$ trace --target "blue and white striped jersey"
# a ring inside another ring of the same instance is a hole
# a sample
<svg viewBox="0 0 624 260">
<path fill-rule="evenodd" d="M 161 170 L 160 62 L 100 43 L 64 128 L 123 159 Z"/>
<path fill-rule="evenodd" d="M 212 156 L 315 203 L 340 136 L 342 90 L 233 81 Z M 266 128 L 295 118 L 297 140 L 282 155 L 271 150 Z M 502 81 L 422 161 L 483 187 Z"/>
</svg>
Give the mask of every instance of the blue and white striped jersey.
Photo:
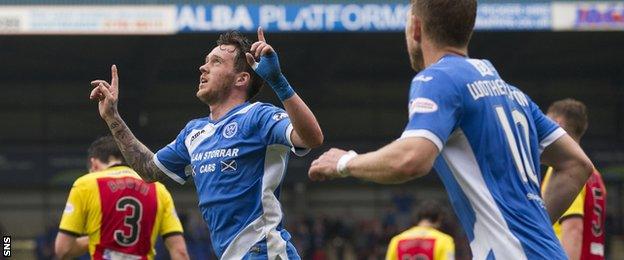
<svg viewBox="0 0 624 260">
<path fill-rule="evenodd" d="M 154 157 L 154 161 L 159 168 L 175 181 L 183 183 L 190 177 L 185 172 L 185 167 L 191 164 L 193 177 L 199 199 L 199 208 L 210 231 L 214 250 L 221 259 L 242 259 L 253 245 L 266 239 L 266 244 L 269 257 L 273 259 L 277 256 L 287 260 L 287 246 L 290 236 L 282 226 L 282 210 L 279 202 L 280 186 L 285 174 L 290 151 L 293 146 L 290 137 L 293 128 L 285 111 L 269 104 L 259 103 L 244 103 L 234 108 L 216 122 L 207 117 L 190 121 L 173 142 L 157 152 Z M 301 156 L 309 150 L 292 149 Z"/>
<path fill-rule="evenodd" d="M 520 90 L 502 80 L 492 64 L 486 60 L 472 59 L 455 55 L 446 55 L 436 63 L 417 74 L 411 84 L 409 107 L 409 120 L 402 137 L 423 137 L 433 142 L 441 151 L 433 166 L 444 183 L 452 204 L 469 239 L 474 259 L 568 259 L 551 227 L 550 221 L 540 194 L 540 157 L 542 150 L 565 133 L 559 126 L 545 116 L 534 102 Z"/>
</svg>

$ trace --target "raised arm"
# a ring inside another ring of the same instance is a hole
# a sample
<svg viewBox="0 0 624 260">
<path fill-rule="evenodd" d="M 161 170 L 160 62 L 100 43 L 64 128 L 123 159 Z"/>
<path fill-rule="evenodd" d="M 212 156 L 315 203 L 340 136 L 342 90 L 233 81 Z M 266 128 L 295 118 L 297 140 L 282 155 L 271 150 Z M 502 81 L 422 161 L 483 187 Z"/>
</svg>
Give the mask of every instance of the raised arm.
<svg viewBox="0 0 624 260">
<path fill-rule="evenodd" d="M 347 152 L 343 150 L 332 148 L 312 163 L 308 173 L 310 178 L 316 181 L 350 176 L 369 181 L 385 184 L 403 183 L 412 179 L 426 175 L 431 169 L 438 153 L 438 149 L 435 144 L 427 139 L 420 137 L 410 137 L 401 139 L 387 145 L 376 151 L 360 155 L 355 154 L 355 152 Z"/>
<path fill-rule="evenodd" d="M 107 124 L 116 142 L 128 164 L 140 175 L 142 179 L 149 182 L 153 182 L 162 179 L 165 174 L 157 167 L 153 161 L 154 152 L 152 152 L 136 138 L 118 113 L 117 104 L 118 104 L 119 82 L 117 69 L 114 64 L 111 68 L 112 79 L 110 84 L 103 80 L 95 80 L 90 83 L 94 88 L 90 95 L 90 100 L 98 100 L 98 106 L 100 115 Z"/>
<path fill-rule="evenodd" d="M 246 54 L 247 60 L 250 65 L 260 77 L 262 77 L 275 92 L 281 100 L 293 126 L 293 130 L 291 134 L 291 140 L 296 147 L 309 148 L 314 148 L 320 146 L 323 142 L 324 137 L 321 129 L 313 113 L 301 98 L 295 92 L 281 72 L 278 58 L 276 53 L 272 47 L 266 43 L 262 28 L 258 28 L 258 41 L 253 44 L 249 53 Z M 259 58 L 260 62 L 256 62 Z"/>
<path fill-rule="evenodd" d="M 593 165 L 589 159 L 580 147 L 567 133 L 545 148 L 541 158 L 542 162 L 547 165 L 553 167 L 553 172 L 549 183 L 543 195 L 543 198 L 552 223 L 558 220 L 563 213 L 567 210 L 593 171 Z"/>
</svg>

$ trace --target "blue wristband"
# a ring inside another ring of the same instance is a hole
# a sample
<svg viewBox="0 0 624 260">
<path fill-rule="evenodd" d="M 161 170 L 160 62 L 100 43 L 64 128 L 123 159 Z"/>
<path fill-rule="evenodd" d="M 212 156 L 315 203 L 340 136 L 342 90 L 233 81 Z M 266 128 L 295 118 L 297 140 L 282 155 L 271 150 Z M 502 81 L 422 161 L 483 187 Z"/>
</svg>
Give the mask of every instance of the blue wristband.
<svg viewBox="0 0 624 260">
<path fill-rule="evenodd" d="M 261 56 L 260 61 L 254 69 L 257 74 L 272 88 L 277 95 L 281 101 L 283 101 L 293 96 L 295 93 L 293 89 L 290 85 L 285 77 L 281 72 L 278 58 L 277 54 L 274 52 L 267 55 Z"/>
</svg>

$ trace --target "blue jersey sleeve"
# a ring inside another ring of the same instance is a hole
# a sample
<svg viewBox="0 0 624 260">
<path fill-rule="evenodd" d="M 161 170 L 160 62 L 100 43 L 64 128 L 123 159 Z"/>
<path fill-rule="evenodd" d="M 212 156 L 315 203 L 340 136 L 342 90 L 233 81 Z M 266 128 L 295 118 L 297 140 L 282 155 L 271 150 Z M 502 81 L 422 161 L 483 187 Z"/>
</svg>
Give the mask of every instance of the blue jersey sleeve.
<svg viewBox="0 0 624 260">
<path fill-rule="evenodd" d="M 539 145 L 539 149 L 540 153 L 549 145 L 551 144 L 566 133 L 560 126 L 545 115 L 543 113 L 539 107 L 532 101 L 530 101 L 531 116 L 532 116 L 536 128 L 538 139 Z"/>
<path fill-rule="evenodd" d="M 460 118 L 462 107 L 462 98 L 461 94 L 453 82 L 444 72 L 433 70 L 425 70 L 417 75 L 413 80 L 410 91 L 409 110 L 409 121 L 401 137 L 423 137 L 433 142 L 438 148 L 441 151 L 449 136 L 455 128 Z"/>
<path fill-rule="evenodd" d="M 174 141 L 170 143 L 158 151 L 154 156 L 154 162 L 158 167 L 161 170 L 168 176 L 180 184 L 184 184 L 189 176 L 185 172 L 185 167 L 191 163 L 190 158 L 185 141 L 187 134 L 187 128 L 185 127 L 179 134 Z"/>
<path fill-rule="evenodd" d="M 293 128 L 288 115 L 283 109 L 267 104 L 262 104 L 256 111 L 254 116 L 257 118 L 257 129 L 258 133 L 264 141 L 266 145 L 279 144 L 285 145 L 293 148 L 292 151 L 297 155 L 302 156 L 308 153 L 310 149 L 300 148 L 294 147 L 290 137 L 293 130 Z"/>
</svg>

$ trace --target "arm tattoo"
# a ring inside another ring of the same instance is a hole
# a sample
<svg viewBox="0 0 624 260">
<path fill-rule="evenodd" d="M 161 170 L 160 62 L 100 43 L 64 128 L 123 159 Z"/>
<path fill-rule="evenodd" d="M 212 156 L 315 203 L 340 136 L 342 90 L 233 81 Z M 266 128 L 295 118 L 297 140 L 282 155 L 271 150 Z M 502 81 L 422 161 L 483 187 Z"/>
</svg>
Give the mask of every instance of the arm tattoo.
<svg viewBox="0 0 624 260">
<path fill-rule="evenodd" d="M 109 124 L 109 128 L 116 142 L 128 164 L 138 173 L 143 180 L 150 182 L 161 180 L 164 174 L 155 164 L 153 160 L 154 153 L 152 152 L 134 136 L 132 132 L 121 118 L 117 118 L 110 123 Z"/>
</svg>

